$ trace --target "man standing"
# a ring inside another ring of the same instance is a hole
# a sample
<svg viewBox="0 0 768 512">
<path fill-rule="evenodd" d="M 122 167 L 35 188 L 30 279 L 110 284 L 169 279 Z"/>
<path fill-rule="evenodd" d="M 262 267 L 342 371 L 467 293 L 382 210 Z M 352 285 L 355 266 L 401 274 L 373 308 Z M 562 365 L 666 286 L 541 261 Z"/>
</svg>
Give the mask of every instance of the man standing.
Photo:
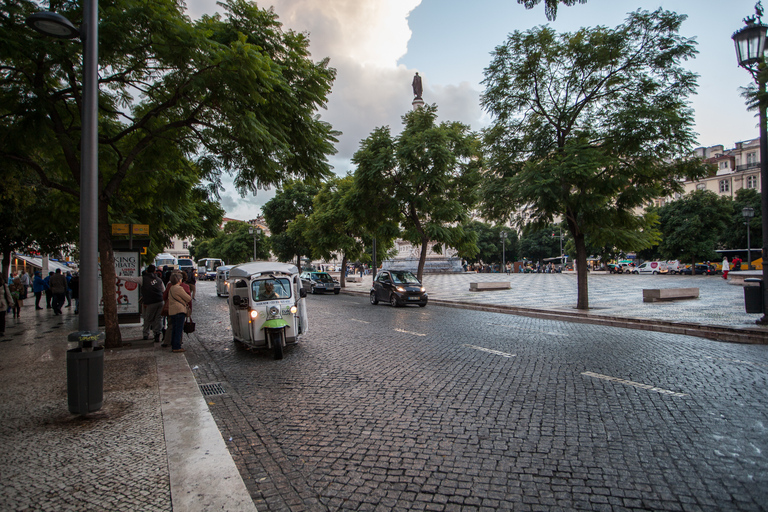
<svg viewBox="0 0 768 512">
<path fill-rule="evenodd" d="M 53 297 L 52 304 L 55 315 L 62 315 L 62 307 L 65 301 L 67 286 L 67 281 L 65 276 L 61 273 L 61 269 L 57 269 L 55 273 L 50 278 L 50 283 L 51 293 Z"/>
<path fill-rule="evenodd" d="M 50 271 L 48 276 L 43 279 L 45 286 L 45 291 L 44 289 L 46 300 L 46 305 L 47 309 L 53 308 L 51 303 L 52 299 L 52 294 L 50 286 L 50 280 L 54 273 L 55 272 Z"/>
<path fill-rule="evenodd" d="M 157 276 L 155 266 L 150 264 L 147 268 L 142 277 L 142 282 L 141 291 L 144 310 L 143 339 L 149 339 L 149 331 L 152 330 L 154 334 L 154 342 L 159 342 L 162 329 L 161 314 L 163 306 L 163 295 L 165 288 L 162 279 Z"/>
<path fill-rule="evenodd" d="M 26 299 L 28 294 L 30 283 L 31 285 L 29 274 L 22 270 L 21 275 L 19 276 L 21 284 L 24 287 L 22 291 L 23 291 L 21 299 Z"/>
<path fill-rule="evenodd" d="M 35 296 L 35 309 L 37 310 L 44 309 L 40 306 L 40 302 L 42 295 L 46 288 L 45 283 L 41 276 L 39 271 L 34 271 L 33 288 L 33 292 Z"/>
</svg>

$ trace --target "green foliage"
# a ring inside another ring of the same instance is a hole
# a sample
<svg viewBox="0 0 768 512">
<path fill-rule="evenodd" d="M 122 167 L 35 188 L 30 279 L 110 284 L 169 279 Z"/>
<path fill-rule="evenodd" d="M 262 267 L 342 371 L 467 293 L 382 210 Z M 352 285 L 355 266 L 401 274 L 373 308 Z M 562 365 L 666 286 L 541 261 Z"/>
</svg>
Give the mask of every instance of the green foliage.
<svg viewBox="0 0 768 512">
<path fill-rule="evenodd" d="M 524 259 L 541 263 L 543 259 L 560 256 L 560 228 L 555 225 L 550 225 L 543 229 L 533 230 L 529 230 L 521 236 L 519 245 L 521 254 Z M 564 239 L 563 244 L 564 251 L 566 243 Z M 563 231 L 563 235 L 567 234 Z"/>
<path fill-rule="evenodd" d="M 501 225 L 493 225 L 478 221 L 472 221 L 464 226 L 465 232 L 471 233 L 475 233 L 476 239 L 477 253 L 468 257 L 460 251 L 458 256 L 470 263 L 475 263 L 479 262 L 488 263 L 501 263 L 503 258 L 508 262 L 512 262 L 519 259 L 520 250 L 517 232 L 509 227 Z M 502 245 L 501 233 L 504 230 L 507 234 L 506 242 Z"/>
<path fill-rule="evenodd" d="M 751 218 L 749 223 L 750 237 L 750 243 L 753 249 L 762 247 L 762 232 L 761 195 L 754 189 L 741 189 L 736 191 L 732 206 L 731 217 L 726 228 L 723 232 L 719 243 L 725 248 L 732 249 L 747 249 L 747 228 L 746 221 L 742 212 L 745 207 L 751 207 L 754 211 L 754 217 Z"/>
<path fill-rule="evenodd" d="M 552 21 L 556 20 L 558 4 L 562 3 L 564 5 L 571 6 L 577 3 L 584 4 L 588 1 L 586 0 L 544 0 L 545 4 L 545 13 L 548 20 Z M 519 4 L 523 4 L 526 9 L 532 9 L 543 0 L 517 0 Z"/>
<path fill-rule="evenodd" d="M 680 36 L 678 30 L 685 17 L 659 9 L 652 13 L 641 11 L 630 13 L 626 23 L 614 29 L 600 27 L 559 35 L 546 26 L 511 34 L 505 44 L 496 48 L 490 65 L 485 72 L 483 106 L 495 119 L 485 135 L 490 160 L 482 188 L 484 217 L 494 220 L 505 220 L 514 215 L 521 226 L 543 227 L 561 218 L 565 223 L 577 249 L 579 289 L 578 308 L 588 309 L 586 236 L 593 246 L 640 250 L 659 242 L 654 217 L 635 212 L 654 198 L 682 191 L 681 178 L 696 178 L 709 172 L 706 166 L 688 157 L 694 141 L 693 114 L 686 100 L 696 87 L 695 75 L 681 67 L 682 61 L 695 56 L 694 41 Z"/>
<path fill-rule="evenodd" d="M 228 265 L 233 265 L 254 260 L 254 237 L 256 244 L 256 260 L 268 260 L 270 256 L 270 240 L 264 233 L 249 234 L 250 225 L 243 222 L 228 222 L 223 229 L 218 232 L 215 237 L 198 241 L 197 240 L 191 252 L 196 260 L 207 257 L 223 259 Z"/>
<path fill-rule="evenodd" d="M 355 201 L 369 214 L 363 222 L 369 226 L 387 222 L 400 225 L 402 238 L 422 247 L 417 278 L 421 279 L 428 243 L 433 242 L 439 246 L 446 245 L 457 249 L 468 257 L 476 252 L 474 233 L 467 233 L 463 227 L 475 202 L 475 192 L 482 160 L 480 153 L 480 141 L 465 125 L 456 122 L 436 124 L 436 106 L 430 105 L 407 113 L 402 117 L 404 128 L 400 135 L 393 139 L 388 127 L 377 128 L 362 143 L 352 159 L 357 167 L 355 174 Z"/>
<path fill-rule="evenodd" d="M 312 251 L 312 245 L 306 234 L 308 227 L 307 218 L 312 214 L 314 198 L 320 190 L 320 186 L 308 181 L 289 181 L 277 192 L 275 197 L 266 202 L 262 209 L 263 215 L 271 233 L 271 248 L 276 257 L 281 261 L 298 261 L 301 256 L 315 256 Z"/>
<path fill-rule="evenodd" d="M 715 260 L 719 258 L 715 251 L 722 232 L 731 220 L 733 211 L 733 204 L 729 197 L 721 197 L 710 191 L 697 190 L 677 200 L 671 202 L 659 208 L 660 226 L 663 236 L 658 250 L 664 259 L 677 259 L 691 263 L 695 261 Z"/>
</svg>

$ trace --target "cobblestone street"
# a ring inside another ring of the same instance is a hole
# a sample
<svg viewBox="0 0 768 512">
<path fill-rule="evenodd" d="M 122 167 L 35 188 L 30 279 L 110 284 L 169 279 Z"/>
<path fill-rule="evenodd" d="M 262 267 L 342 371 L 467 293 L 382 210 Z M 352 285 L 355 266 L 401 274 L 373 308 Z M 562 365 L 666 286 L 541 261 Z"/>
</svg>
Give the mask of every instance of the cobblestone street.
<svg viewBox="0 0 768 512">
<path fill-rule="evenodd" d="M 230 335 L 225 299 L 216 297 L 212 283 L 199 283 L 196 310 L 197 332 L 185 353 L 199 384 L 220 384 L 221 392 L 205 397 L 258 510 L 767 510 L 768 494 L 768 346 L 732 344 L 685 336 L 440 307 L 402 308 L 370 305 L 365 295 L 309 296 L 310 331 L 299 346 L 288 349 L 284 360 L 274 361 L 268 353 L 251 353 L 238 348 Z M 727 293 L 741 294 L 741 287 L 727 287 Z M 610 276 L 628 280 L 645 276 Z"/>
</svg>

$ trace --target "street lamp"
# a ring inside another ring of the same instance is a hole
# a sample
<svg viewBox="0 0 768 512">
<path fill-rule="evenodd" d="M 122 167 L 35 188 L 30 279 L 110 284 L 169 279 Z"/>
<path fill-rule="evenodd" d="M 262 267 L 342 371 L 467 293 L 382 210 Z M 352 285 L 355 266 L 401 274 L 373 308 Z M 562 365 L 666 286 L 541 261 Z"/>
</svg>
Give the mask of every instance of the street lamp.
<svg viewBox="0 0 768 512">
<path fill-rule="evenodd" d="M 260 228 L 255 228 L 252 226 L 250 227 L 249 228 L 249 232 L 253 237 L 253 261 L 257 261 L 257 236 L 261 234 L 264 231 Z"/>
<path fill-rule="evenodd" d="M 500 236 L 503 245 L 502 262 L 502 272 L 506 272 L 505 255 L 505 242 L 509 234 L 505 231 L 501 231 Z"/>
<path fill-rule="evenodd" d="M 747 238 L 748 260 L 748 270 L 752 270 L 751 261 L 751 252 L 750 229 L 750 220 L 754 215 L 754 209 L 751 207 L 745 207 L 742 211 L 742 216 L 746 219 L 747 229 Z"/>
<path fill-rule="evenodd" d="M 763 11 L 762 5 L 759 1 L 755 7 L 755 15 L 744 19 L 746 26 L 733 34 L 732 38 L 734 42 L 739 66 L 749 71 L 758 84 L 758 106 L 759 114 L 761 187 L 762 229 L 763 242 L 762 257 L 764 264 L 768 255 L 768 140 L 766 126 L 766 108 L 764 99 L 766 90 L 764 71 L 765 65 L 764 56 L 768 26 L 760 22 Z M 763 293 L 763 317 L 756 323 L 763 324 L 768 323 L 768 265 L 762 264 Z"/>
<path fill-rule="evenodd" d="M 45 35 L 66 39 L 80 38 L 83 46 L 82 139 L 81 143 L 80 202 L 80 287 L 79 332 L 71 334 L 69 340 L 78 341 L 79 358 L 90 362 L 81 362 L 77 379 L 70 374 L 70 353 L 67 354 L 69 410 L 74 413 L 86 414 L 100 409 L 102 404 L 103 388 L 103 347 L 99 347 L 98 314 L 98 131 L 97 119 L 98 99 L 98 0 L 83 0 L 83 21 L 79 29 L 63 16 L 52 12 L 37 12 L 25 19 L 28 26 Z M 76 379 L 88 381 L 77 384 Z M 82 370 L 83 365 L 90 365 L 88 369 Z"/>
</svg>

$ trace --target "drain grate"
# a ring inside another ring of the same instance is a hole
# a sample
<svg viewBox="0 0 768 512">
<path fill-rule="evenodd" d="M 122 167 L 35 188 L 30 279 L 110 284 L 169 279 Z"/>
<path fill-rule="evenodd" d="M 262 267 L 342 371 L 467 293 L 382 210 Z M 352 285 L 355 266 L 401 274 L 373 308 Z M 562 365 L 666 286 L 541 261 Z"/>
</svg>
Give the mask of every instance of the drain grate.
<svg viewBox="0 0 768 512">
<path fill-rule="evenodd" d="M 211 383 L 209 384 L 203 384 L 199 385 L 199 387 L 203 396 L 210 396 L 226 394 L 226 392 L 220 383 Z"/>
</svg>

